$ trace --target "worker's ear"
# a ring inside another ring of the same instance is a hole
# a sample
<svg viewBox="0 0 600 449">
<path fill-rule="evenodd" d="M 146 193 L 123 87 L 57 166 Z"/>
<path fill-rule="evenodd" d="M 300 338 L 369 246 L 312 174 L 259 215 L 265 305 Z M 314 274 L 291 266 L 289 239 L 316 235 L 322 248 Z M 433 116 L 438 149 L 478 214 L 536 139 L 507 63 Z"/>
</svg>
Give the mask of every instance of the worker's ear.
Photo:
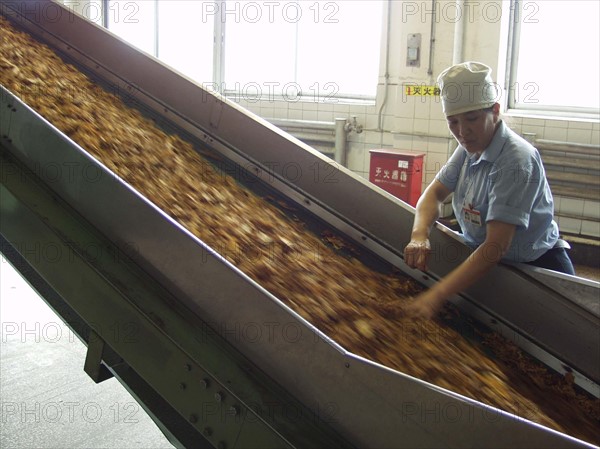
<svg viewBox="0 0 600 449">
<path fill-rule="evenodd" d="M 499 119 L 500 111 L 500 105 L 499 103 L 495 103 L 492 107 L 493 117 L 494 117 L 494 121 L 496 121 Z"/>
</svg>

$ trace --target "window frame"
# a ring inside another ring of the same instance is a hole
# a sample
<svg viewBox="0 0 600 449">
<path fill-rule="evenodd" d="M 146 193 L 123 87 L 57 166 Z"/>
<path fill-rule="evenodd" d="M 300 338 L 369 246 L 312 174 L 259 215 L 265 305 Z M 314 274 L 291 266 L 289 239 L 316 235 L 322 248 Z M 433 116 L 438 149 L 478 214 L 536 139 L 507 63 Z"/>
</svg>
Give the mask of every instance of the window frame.
<svg viewBox="0 0 600 449">
<path fill-rule="evenodd" d="M 236 89 L 229 89 L 225 81 L 225 59 L 227 35 L 226 30 L 227 26 L 226 22 L 221 20 L 221 14 L 214 14 L 213 41 L 213 59 L 212 80 L 208 82 L 199 80 L 195 81 L 202 86 L 234 100 L 239 99 L 244 96 L 244 92 Z M 258 99 L 247 98 L 246 101 L 260 103 L 266 100 L 270 102 L 282 101 L 289 102 L 327 104 L 349 104 L 372 105 L 376 104 L 377 88 L 379 81 L 379 74 L 374 81 L 375 85 L 374 94 L 366 94 L 350 93 L 337 91 L 330 96 L 326 93 L 320 92 L 310 89 L 310 93 L 303 92 L 292 100 L 287 96 L 280 93 L 275 93 L 268 95 L 260 95 Z M 158 16 L 160 11 L 159 0 L 151 0 L 154 4 L 155 15 L 153 27 L 154 41 L 152 56 L 160 59 L 159 50 L 160 29 L 159 24 L 160 20 Z M 110 24 L 109 13 L 111 0 L 101 0 L 103 13 L 102 24 L 110 32 Z"/>
</svg>

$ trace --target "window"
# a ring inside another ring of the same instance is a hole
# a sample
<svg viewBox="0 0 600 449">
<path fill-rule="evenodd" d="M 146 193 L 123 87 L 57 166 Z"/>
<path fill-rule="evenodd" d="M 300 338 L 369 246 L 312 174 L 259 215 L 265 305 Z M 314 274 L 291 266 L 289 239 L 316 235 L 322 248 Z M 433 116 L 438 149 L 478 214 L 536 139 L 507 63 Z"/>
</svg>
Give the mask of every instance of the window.
<svg viewBox="0 0 600 449">
<path fill-rule="evenodd" d="M 382 13 L 382 1 L 351 1 L 330 2 L 272 2 L 280 6 L 259 14 L 241 7 L 235 21 L 228 17 L 226 22 L 225 73 L 225 86 L 228 91 L 233 83 L 240 83 L 243 94 L 244 85 L 274 93 L 294 100 L 302 95 L 303 99 L 326 101 L 336 96 L 353 97 L 375 97 L 378 78 Z"/>
<path fill-rule="evenodd" d="M 511 11 L 513 15 L 512 28 L 513 45 L 509 63 L 510 70 L 509 91 L 509 107 L 513 109 L 598 114 L 600 106 L 599 71 L 600 37 L 598 23 L 600 1 L 568 1 L 570 2 L 513 0 Z"/>
<path fill-rule="evenodd" d="M 155 30 L 156 20 L 157 4 L 155 0 L 141 1 L 134 2 L 125 0 L 115 0 L 108 3 L 108 10 L 104 12 L 105 20 L 108 29 L 116 34 L 128 42 L 149 54 L 156 55 L 156 34 Z"/>
<path fill-rule="evenodd" d="M 158 1 L 158 16 L 157 27 L 158 33 L 157 46 L 157 56 L 166 63 L 187 76 L 201 82 L 212 79 L 213 69 L 213 45 L 214 23 L 212 19 L 203 18 L 202 11 L 202 2 L 183 0 Z"/>
<path fill-rule="evenodd" d="M 341 97 L 374 99 L 378 80 L 383 2 L 370 0 L 279 2 L 229 1 L 150 0 L 134 2 L 127 0 L 111 0 L 106 3 L 105 22 L 110 30 L 139 48 L 155 56 L 195 81 L 231 95 L 240 94 L 250 100 L 282 96 L 289 100 L 326 101 Z"/>
</svg>

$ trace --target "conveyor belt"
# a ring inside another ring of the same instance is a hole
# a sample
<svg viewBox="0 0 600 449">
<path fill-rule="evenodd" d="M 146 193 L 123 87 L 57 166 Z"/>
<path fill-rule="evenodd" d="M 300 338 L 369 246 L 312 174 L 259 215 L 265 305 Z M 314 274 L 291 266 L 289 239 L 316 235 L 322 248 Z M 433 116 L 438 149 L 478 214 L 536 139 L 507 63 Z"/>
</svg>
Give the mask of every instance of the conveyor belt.
<svg viewBox="0 0 600 449">
<path fill-rule="evenodd" d="M 311 376 L 311 408 L 307 409 L 274 385 L 255 365 L 272 373 L 277 367 L 261 354 L 266 347 L 245 348 L 246 354 L 252 354 L 252 361 L 246 360 L 193 315 L 173 312 L 178 301 L 132 264 L 126 256 L 81 219 L 79 215 L 32 177 L 31 173 L 2 148 L 1 224 L 2 250 L 89 347 L 86 370 L 97 382 L 105 378 L 107 369 L 121 380 L 138 398 L 178 447 L 208 447 L 225 442 L 232 447 L 343 447 L 349 444 L 342 437 L 322 426 L 331 423 L 352 426 L 347 430 L 357 447 L 470 447 L 475 440 L 480 447 L 505 447 L 516 444 L 525 447 L 584 447 L 580 443 L 507 414 L 376 365 L 345 352 L 309 325 L 273 301 L 258 313 L 250 313 L 246 307 L 232 318 L 255 323 L 281 323 L 299 331 L 302 338 L 294 341 L 292 358 L 296 376 Z M 219 300 L 232 297 L 243 289 L 246 302 L 268 294 L 229 267 L 217 256 L 204 247 L 203 275 L 210 264 L 218 277 L 230 287 Z M 70 263 L 56 264 L 56 258 L 40 258 L 23 248 L 50 245 L 66 256 Z M 121 341 L 111 329 L 126 329 L 135 322 L 136 339 Z M 106 257 L 97 258 L 91 268 L 84 248 L 106 248 Z M 271 357 L 278 355 L 286 345 L 275 332 Z M 451 426 L 432 410 L 451 410 Z M 456 432 L 456 425 L 469 427 L 469 433 Z M 373 429 L 379 429 L 385 433 L 366 438 Z M 219 293 L 203 291 L 201 295 L 214 297 Z M 223 320 L 231 319 L 231 312 L 223 311 Z M 90 322 L 94 323 L 94 329 L 87 329 Z"/>
<path fill-rule="evenodd" d="M 311 410 L 336 406 L 334 424 L 320 419 L 318 437 L 369 447 L 449 447 L 478 446 L 503 447 L 507 445 L 561 447 L 578 442 L 425 383 L 375 365 L 343 350 L 226 262 L 109 173 L 98 182 L 89 183 L 81 173 L 74 179 L 55 180 L 50 187 L 72 208 L 140 266 L 160 285 L 200 316 L 217 323 L 286 323 L 301 330 L 302 338 L 292 345 L 280 334 L 268 345 L 237 341 L 231 350 L 234 360 L 246 359 L 247 366 L 257 366 L 271 377 L 255 379 L 254 386 L 269 385 L 283 397 L 297 398 Z M 420 281 L 428 282 L 430 277 L 406 268 L 398 254 L 408 234 L 413 212 L 408 206 L 377 191 L 345 169 L 337 167 L 335 188 L 315 182 L 313 177 L 301 177 L 291 182 L 273 161 L 293 161 L 310 173 L 315 165 L 328 174 L 334 166 L 323 157 L 225 101 L 212 96 L 94 26 L 71 16 L 70 24 L 27 22 L 12 9 L 11 15 L 23 27 L 41 37 L 104 80 L 115 84 L 155 113 L 165 117 L 197 139 L 258 175 L 270 166 L 273 176 L 262 177 L 275 189 Z M 500 266 L 483 283 L 455 301 L 486 322 L 510 331 L 520 328 L 520 342 L 559 370 L 573 370 L 580 385 L 594 392 L 598 378 L 598 317 L 591 311 L 594 301 L 575 303 L 569 296 L 572 287 L 550 288 L 533 278 L 538 272 L 527 273 L 513 268 Z M 97 163 L 7 92 L 3 91 L 0 127 L 10 169 L 20 164 L 14 156 L 28 164 L 60 163 L 66 166 L 95 167 Z M 451 263 L 441 257 L 432 264 L 433 276 L 445 274 L 468 253 L 449 232 L 439 227 L 433 240 L 439 251 L 452 246 L 460 255 Z M 264 435 L 285 433 L 286 438 L 271 440 L 272 447 L 285 444 L 309 447 L 284 421 L 264 427 Z M 434 408 L 441 403 L 466 412 L 451 426 L 423 416 L 420 411 Z M 227 406 L 245 406 L 253 401 L 246 397 L 248 372 L 238 375 L 239 382 L 229 387 L 236 400 Z M 582 297 L 597 295 L 596 285 L 567 277 L 550 275 L 554 279 L 577 286 Z M 13 194 L 17 203 L 36 208 L 17 194 L 27 187 L 17 184 L 2 191 L 6 198 Z M 159 384 L 165 379 L 155 379 L 152 388 L 171 398 L 171 386 Z M 10 242 L 10 218 L 3 209 L 2 235 Z M 171 336 L 176 326 L 165 326 L 174 342 L 181 346 L 183 335 Z M 197 349 L 185 348 L 195 354 L 199 365 L 207 364 Z M 171 316 L 164 312 L 144 311 L 146 317 Z M 536 316 L 544 326 L 532 326 L 527 316 Z M 231 375 L 216 371 L 215 384 Z M 182 404 L 176 411 L 183 416 L 193 416 Z M 224 429 L 222 433 L 243 435 L 242 429 Z M 15 224 L 27 219 L 25 215 L 15 215 Z M 491 423 L 485 413 L 492 413 L 499 418 Z M 147 362 L 141 360 L 136 370 L 143 370 Z M 309 423 L 299 423 L 296 428 L 310 428 Z M 417 407 L 407 414 L 406 404 Z M 471 433 L 456 430 L 467 426 Z M 99 205 L 98 198 L 111 198 Z M 35 270 L 44 271 L 49 267 L 37 266 Z M 135 252 L 126 250 L 135 242 Z M 356 403 L 365 411 L 356 413 Z M 209 304 L 199 298 L 212 298 Z M 130 299 L 131 290 L 122 294 Z M 239 447 L 250 447 L 237 440 Z"/>
</svg>

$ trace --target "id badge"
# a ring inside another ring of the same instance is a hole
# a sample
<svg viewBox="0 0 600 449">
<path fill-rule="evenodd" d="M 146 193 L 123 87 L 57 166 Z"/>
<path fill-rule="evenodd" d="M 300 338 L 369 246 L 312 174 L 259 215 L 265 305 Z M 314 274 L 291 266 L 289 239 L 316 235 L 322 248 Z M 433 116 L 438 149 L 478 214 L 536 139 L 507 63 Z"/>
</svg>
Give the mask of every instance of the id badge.
<svg viewBox="0 0 600 449">
<path fill-rule="evenodd" d="M 463 213 L 465 221 L 472 224 L 477 226 L 481 226 L 482 225 L 481 216 L 480 212 L 476 210 L 464 207 L 463 209 Z"/>
</svg>

